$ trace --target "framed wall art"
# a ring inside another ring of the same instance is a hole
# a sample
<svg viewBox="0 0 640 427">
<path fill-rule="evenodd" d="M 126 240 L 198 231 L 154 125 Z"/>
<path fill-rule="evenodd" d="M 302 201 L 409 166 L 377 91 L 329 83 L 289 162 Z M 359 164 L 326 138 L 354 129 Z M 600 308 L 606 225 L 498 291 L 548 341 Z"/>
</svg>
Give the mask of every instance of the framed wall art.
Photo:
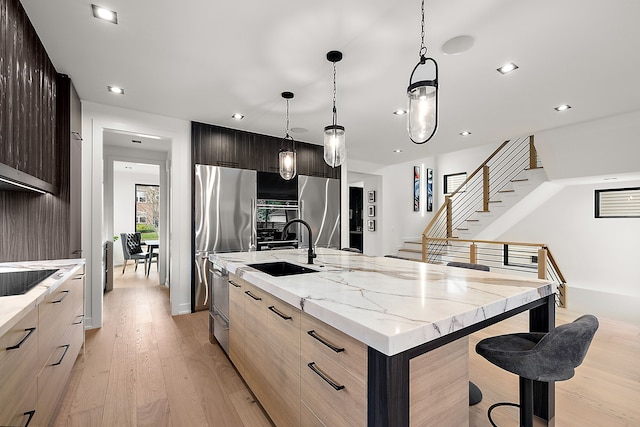
<svg viewBox="0 0 640 427">
<path fill-rule="evenodd" d="M 368 191 L 367 196 L 368 194 L 368 203 L 374 203 L 376 202 L 376 198 L 375 191 Z"/>
<path fill-rule="evenodd" d="M 375 225 L 376 221 L 374 220 L 367 220 L 367 230 L 370 231 L 375 231 Z"/>
<path fill-rule="evenodd" d="M 433 169 L 427 167 L 426 172 L 427 177 L 426 184 L 426 212 L 433 212 Z"/>
<path fill-rule="evenodd" d="M 413 208 L 414 212 L 419 212 L 420 210 L 420 166 L 414 166 L 413 181 Z"/>
</svg>

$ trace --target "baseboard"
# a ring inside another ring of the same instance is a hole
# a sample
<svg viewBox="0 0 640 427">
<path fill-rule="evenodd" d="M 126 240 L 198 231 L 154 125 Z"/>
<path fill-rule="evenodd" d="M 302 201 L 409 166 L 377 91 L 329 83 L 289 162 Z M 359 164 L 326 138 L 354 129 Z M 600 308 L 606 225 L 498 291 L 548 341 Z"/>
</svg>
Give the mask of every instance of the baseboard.
<svg viewBox="0 0 640 427">
<path fill-rule="evenodd" d="M 190 314 L 192 313 L 191 308 L 191 304 L 189 303 L 183 303 L 178 306 L 178 315 L 186 314 Z"/>
<path fill-rule="evenodd" d="M 601 316 L 608 319 L 629 322 L 640 326 L 640 322 L 640 297 L 603 292 L 569 286 L 567 293 L 567 309 L 576 312 L 594 314 L 596 317 Z"/>
</svg>

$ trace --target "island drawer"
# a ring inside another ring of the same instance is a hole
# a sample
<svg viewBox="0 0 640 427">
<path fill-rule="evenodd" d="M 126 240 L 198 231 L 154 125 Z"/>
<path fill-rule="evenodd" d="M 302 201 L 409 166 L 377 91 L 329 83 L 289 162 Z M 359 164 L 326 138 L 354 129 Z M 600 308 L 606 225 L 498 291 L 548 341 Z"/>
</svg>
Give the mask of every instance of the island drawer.
<svg viewBox="0 0 640 427">
<path fill-rule="evenodd" d="M 301 345 L 303 353 L 311 354 L 312 359 L 314 354 L 318 353 L 326 357 L 342 367 L 361 381 L 366 381 L 367 375 L 367 346 L 342 332 L 314 318 L 307 314 L 302 313 L 301 326 Z"/>
<path fill-rule="evenodd" d="M 301 357 L 301 401 L 321 422 L 328 426 L 366 426 L 367 414 L 367 388 L 365 383 L 326 356 L 303 347 Z M 301 423 L 314 425 L 312 420 L 308 420 Z"/>
</svg>

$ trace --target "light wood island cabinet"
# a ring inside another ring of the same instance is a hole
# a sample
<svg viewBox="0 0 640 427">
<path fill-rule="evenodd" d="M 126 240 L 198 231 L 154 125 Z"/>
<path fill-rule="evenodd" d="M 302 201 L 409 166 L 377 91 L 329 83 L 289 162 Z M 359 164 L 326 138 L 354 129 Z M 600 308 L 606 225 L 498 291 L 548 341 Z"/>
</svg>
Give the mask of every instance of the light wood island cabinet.
<svg viewBox="0 0 640 427">
<path fill-rule="evenodd" d="M 231 273 L 229 281 L 229 313 L 230 319 L 229 352 L 230 358 L 268 414 L 277 426 L 340 425 L 364 425 L 366 421 L 366 404 L 367 346 L 341 332 L 303 313 L 297 308 L 277 298 L 236 276 Z"/>
</svg>

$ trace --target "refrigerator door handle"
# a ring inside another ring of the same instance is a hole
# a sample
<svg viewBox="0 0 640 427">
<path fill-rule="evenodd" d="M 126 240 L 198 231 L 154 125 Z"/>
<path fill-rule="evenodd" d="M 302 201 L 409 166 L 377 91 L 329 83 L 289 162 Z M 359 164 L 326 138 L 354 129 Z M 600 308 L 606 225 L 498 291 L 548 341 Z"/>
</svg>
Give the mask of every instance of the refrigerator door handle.
<svg viewBox="0 0 640 427">
<path fill-rule="evenodd" d="M 249 246 L 250 251 L 257 249 L 257 226 L 256 222 L 257 218 L 257 203 L 256 199 L 252 198 L 251 201 L 251 230 Z"/>
<path fill-rule="evenodd" d="M 208 259 L 208 255 L 205 254 L 202 258 L 203 258 L 204 262 L 203 261 L 204 280 L 202 280 L 202 283 L 204 283 L 205 291 L 205 295 L 203 303 L 204 305 L 208 304 L 209 294 L 209 284 L 207 270 L 208 272 L 207 265 Z"/>
</svg>

